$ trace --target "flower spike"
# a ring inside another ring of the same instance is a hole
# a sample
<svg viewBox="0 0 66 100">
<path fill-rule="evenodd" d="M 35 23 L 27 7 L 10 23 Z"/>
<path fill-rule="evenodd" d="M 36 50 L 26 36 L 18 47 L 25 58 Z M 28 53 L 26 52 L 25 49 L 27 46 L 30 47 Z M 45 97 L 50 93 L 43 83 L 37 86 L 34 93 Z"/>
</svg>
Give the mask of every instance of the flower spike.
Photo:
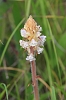
<svg viewBox="0 0 66 100">
<path fill-rule="evenodd" d="M 46 36 L 42 35 L 41 37 L 41 32 L 39 31 L 42 31 L 42 27 L 39 26 L 41 25 L 37 25 L 37 24 L 34 19 L 33 19 L 31 15 L 30 15 L 25 24 L 23 29 L 20 30 L 21 34 L 22 37 L 26 39 L 26 41 L 20 40 L 19 43 L 20 41 L 20 46 L 28 51 L 29 56 L 27 56 L 26 60 L 32 61 L 33 60 L 34 60 L 36 59 L 32 59 L 31 52 L 30 48 L 33 47 L 33 53 L 34 51 L 33 55 L 36 51 L 38 55 L 39 54 L 42 53 L 43 49 L 44 48 L 39 48 L 43 46 L 45 41 L 46 41 Z M 33 58 L 34 58 L 34 57 L 33 56 Z M 31 59 L 31 60 L 30 60 L 30 59 Z"/>
</svg>

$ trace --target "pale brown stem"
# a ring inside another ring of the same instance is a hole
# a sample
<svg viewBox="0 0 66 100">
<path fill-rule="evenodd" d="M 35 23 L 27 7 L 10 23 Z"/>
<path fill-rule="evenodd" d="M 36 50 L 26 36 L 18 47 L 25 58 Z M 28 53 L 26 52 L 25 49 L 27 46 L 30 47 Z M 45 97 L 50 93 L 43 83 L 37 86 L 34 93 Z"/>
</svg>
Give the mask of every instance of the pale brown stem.
<svg viewBox="0 0 66 100">
<path fill-rule="evenodd" d="M 32 82 L 34 95 L 35 100 L 39 100 L 39 96 L 38 87 L 38 82 L 36 72 L 36 67 L 35 60 L 30 62 L 31 64 L 31 68 L 32 76 L 32 80 L 33 84 Z M 33 53 L 34 55 L 33 48 L 31 48 L 31 49 L 31 53 Z"/>
</svg>

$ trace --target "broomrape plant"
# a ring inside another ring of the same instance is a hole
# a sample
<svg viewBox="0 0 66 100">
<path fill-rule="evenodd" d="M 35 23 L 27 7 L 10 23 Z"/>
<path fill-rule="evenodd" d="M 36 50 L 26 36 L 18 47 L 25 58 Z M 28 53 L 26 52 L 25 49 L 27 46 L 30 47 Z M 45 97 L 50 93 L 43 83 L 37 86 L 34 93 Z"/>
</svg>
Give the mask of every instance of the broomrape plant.
<svg viewBox="0 0 66 100">
<path fill-rule="evenodd" d="M 31 66 L 32 75 L 32 79 L 33 85 L 32 83 L 34 91 L 34 96 L 35 100 L 39 100 L 38 85 L 36 72 L 36 68 L 35 59 L 36 61 L 35 55 L 38 54 L 42 53 L 43 49 L 42 47 L 44 46 L 44 42 L 46 41 L 46 36 L 42 35 L 41 36 L 42 27 L 39 26 L 41 25 L 37 25 L 37 24 L 34 19 L 33 19 L 31 15 L 30 15 L 26 22 L 24 26 L 25 27 L 20 30 L 21 36 L 26 40 L 24 41 L 25 40 L 20 40 L 19 42 L 21 47 L 25 49 L 26 51 L 27 49 L 28 55 L 26 58 L 26 60 L 28 60 L 30 62 Z"/>
</svg>

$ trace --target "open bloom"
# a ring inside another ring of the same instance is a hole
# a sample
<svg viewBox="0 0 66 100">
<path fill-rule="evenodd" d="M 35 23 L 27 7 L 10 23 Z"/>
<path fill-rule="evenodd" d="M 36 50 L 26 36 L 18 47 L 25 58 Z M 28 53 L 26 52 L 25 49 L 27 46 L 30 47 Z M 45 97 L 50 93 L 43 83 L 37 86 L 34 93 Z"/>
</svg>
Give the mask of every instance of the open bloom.
<svg viewBox="0 0 66 100">
<path fill-rule="evenodd" d="M 20 30 L 21 34 L 21 35 L 25 40 L 26 41 L 22 40 L 18 41 L 20 42 L 20 46 L 28 51 L 28 55 L 26 59 L 27 60 L 31 61 L 35 60 L 35 56 L 34 58 L 36 51 L 37 53 L 38 54 L 42 53 L 43 50 L 42 45 L 43 47 L 45 40 L 46 42 L 46 36 L 42 35 L 41 37 L 42 26 L 41 28 L 39 24 L 38 26 L 37 24 L 33 18 L 31 17 L 33 16 L 29 16 L 29 17 L 25 24 L 23 29 Z"/>
<path fill-rule="evenodd" d="M 35 60 L 35 59 L 32 53 L 28 56 L 27 56 L 26 60 L 32 61 Z"/>
</svg>

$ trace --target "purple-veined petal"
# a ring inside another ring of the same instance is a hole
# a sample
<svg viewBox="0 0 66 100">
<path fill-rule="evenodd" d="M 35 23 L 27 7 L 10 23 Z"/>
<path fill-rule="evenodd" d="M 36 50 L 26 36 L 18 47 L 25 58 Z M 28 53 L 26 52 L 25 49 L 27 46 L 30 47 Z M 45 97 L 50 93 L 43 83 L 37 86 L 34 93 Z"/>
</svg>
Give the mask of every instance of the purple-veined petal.
<svg viewBox="0 0 66 100">
<path fill-rule="evenodd" d="M 46 36 L 42 35 L 43 36 L 40 36 L 41 41 L 44 42 L 46 41 Z"/>
</svg>

